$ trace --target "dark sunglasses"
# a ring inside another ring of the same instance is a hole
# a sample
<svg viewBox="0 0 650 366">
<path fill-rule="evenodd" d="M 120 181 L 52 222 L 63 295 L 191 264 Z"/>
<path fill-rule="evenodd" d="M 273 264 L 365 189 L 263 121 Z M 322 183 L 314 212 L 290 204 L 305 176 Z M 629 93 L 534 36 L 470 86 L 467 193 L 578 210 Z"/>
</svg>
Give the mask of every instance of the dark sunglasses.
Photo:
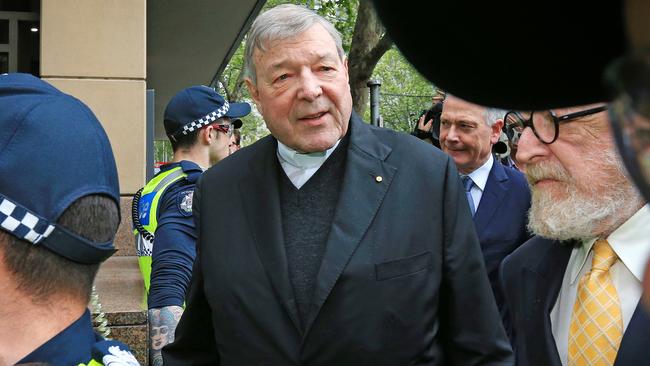
<svg viewBox="0 0 650 366">
<path fill-rule="evenodd" d="M 234 126 L 231 124 L 212 124 L 213 128 L 216 130 L 225 134 L 229 137 L 231 137 L 234 131 Z"/>
</svg>

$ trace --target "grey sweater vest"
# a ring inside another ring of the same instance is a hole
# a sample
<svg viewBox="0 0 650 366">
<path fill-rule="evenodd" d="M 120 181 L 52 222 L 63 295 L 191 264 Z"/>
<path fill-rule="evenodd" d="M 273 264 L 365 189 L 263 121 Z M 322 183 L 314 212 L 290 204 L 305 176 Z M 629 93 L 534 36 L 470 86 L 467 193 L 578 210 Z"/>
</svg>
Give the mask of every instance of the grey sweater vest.
<svg viewBox="0 0 650 366">
<path fill-rule="evenodd" d="M 328 236 L 335 212 L 341 185 L 343 178 L 349 137 L 345 137 L 339 144 L 336 149 L 313 176 L 299 189 L 298 191 L 281 168 L 280 198 L 283 233 L 289 273 L 299 314 L 303 329 L 309 314 L 316 278 L 325 250 Z"/>
</svg>

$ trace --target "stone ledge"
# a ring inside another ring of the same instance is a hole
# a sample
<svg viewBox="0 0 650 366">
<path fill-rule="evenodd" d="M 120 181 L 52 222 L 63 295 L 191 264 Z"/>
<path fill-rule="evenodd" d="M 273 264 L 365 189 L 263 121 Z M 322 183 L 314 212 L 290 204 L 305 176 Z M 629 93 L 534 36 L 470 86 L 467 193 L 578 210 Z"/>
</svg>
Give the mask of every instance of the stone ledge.
<svg viewBox="0 0 650 366">
<path fill-rule="evenodd" d="M 141 365 L 146 366 L 148 352 L 147 315 L 146 308 L 143 301 L 144 287 L 136 256 L 113 256 L 101 265 L 95 283 L 101 306 L 101 310 L 105 313 L 111 333 L 109 337 L 126 343 L 133 351 Z"/>
<path fill-rule="evenodd" d="M 109 337 L 129 345 L 134 355 L 140 364 L 142 366 L 147 366 L 148 362 L 148 351 L 147 347 L 148 335 L 146 323 L 145 325 L 127 326 L 111 326 L 111 333 Z"/>
<path fill-rule="evenodd" d="M 121 312 L 112 313 L 110 312 L 106 313 L 106 317 L 109 326 L 135 325 L 147 325 L 147 315 L 146 311 L 136 311 L 128 312 L 125 311 Z"/>
<path fill-rule="evenodd" d="M 103 312 L 115 314 L 119 313 L 126 319 L 128 324 L 138 323 L 139 324 L 143 323 L 142 318 L 138 315 L 132 314 L 140 312 L 144 314 L 146 320 L 146 308 L 143 303 L 144 287 L 138 264 L 138 259 L 134 256 L 118 256 L 110 258 L 104 263 L 100 267 L 95 283 L 101 304 Z M 125 325 L 124 323 L 114 323 L 114 325 Z M 116 318 L 116 322 L 121 318 Z"/>
</svg>

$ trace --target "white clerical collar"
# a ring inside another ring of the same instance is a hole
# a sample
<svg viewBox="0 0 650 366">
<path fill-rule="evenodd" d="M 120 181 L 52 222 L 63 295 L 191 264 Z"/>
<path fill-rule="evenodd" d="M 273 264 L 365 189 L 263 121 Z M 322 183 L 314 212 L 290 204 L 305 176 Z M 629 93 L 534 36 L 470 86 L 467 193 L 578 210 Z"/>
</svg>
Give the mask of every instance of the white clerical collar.
<svg viewBox="0 0 650 366">
<path fill-rule="evenodd" d="M 320 167 L 332 153 L 341 141 L 339 139 L 332 147 L 323 152 L 307 153 L 301 153 L 285 145 L 279 141 L 277 150 L 278 156 L 281 162 L 286 163 L 296 168 L 303 170 Z"/>
</svg>

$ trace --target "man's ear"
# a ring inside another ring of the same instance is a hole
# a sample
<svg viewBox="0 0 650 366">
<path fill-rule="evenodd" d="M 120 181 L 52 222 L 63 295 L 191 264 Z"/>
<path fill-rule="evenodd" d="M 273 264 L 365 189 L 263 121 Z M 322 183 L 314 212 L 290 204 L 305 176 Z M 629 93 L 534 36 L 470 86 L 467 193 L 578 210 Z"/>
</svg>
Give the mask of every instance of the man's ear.
<svg viewBox="0 0 650 366">
<path fill-rule="evenodd" d="M 247 76 L 244 80 L 249 91 L 249 93 L 251 97 L 255 103 L 258 111 L 261 114 L 263 114 L 262 107 L 259 98 L 259 91 L 254 82 L 248 77 Z"/>
<path fill-rule="evenodd" d="M 499 140 L 503 125 L 504 124 L 503 119 L 497 119 L 493 125 L 491 127 L 491 134 L 490 138 L 491 144 L 496 144 Z"/>
<path fill-rule="evenodd" d="M 210 145 L 213 139 L 211 132 L 214 128 L 211 124 L 199 130 L 198 138 L 200 143 L 206 145 Z"/>
</svg>

